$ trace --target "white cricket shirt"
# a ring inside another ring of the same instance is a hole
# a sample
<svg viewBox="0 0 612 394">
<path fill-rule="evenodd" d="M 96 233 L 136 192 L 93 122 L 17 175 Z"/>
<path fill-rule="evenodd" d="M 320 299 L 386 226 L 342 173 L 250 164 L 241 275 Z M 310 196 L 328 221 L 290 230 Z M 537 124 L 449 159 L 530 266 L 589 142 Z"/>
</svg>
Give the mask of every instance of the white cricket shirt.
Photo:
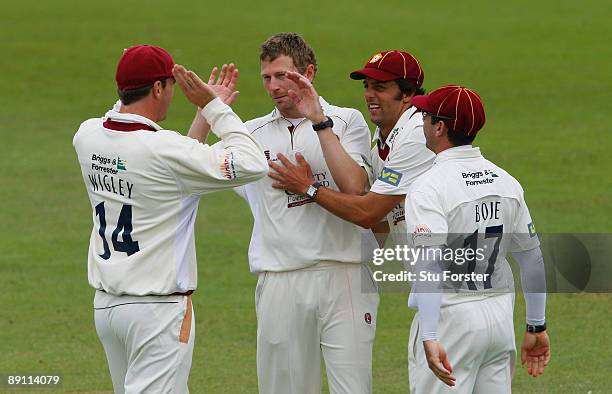
<svg viewBox="0 0 612 394">
<path fill-rule="evenodd" d="M 390 195 L 397 195 L 406 194 L 409 186 L 415 179 L 429 169 L 433 163 L 435 156 L 425 145 L 425 138 L 423 132 L 423 121 L 422 114 L 414 107 L 410 107 L 402 115 L 386 139 L 382 141 L 379 128 L 376 129 L 373 139 L 375 143 L 370 153 L 372 168 L 372 173 L 370 177 L 371 191 L 379 194 Z M 402 201 L 387 214 L 387 219 L 394 242 L 399 245 L 404 245 L 406 231 L 404 203 Z M 388 153 L 386 157 L 381 157 L 384 153 Z"/>
<path fill-rule="evenodd" d="M 260 178 L 268 172 L 267 163 L 257 143 L 249 134 L 241 121 L 228 106 L 216 98 L 201 111 L 217 136 L 224 140 L 224 149 L 216 149 L 175 132 L 163 129 L 153 121 L 138 115 L 109 111 L 104 118 L 90 119 L 82 123 L 75 135 L 73 141 L 92 208 L 93 227 L 90 239 L 88 263 L 88 277 L 91 287 L 117 295 L 171 294 L 195 289 L 197 284 L 194 226 L 200 194 L 231 188 Z M 110 128 L 108 121 L 123 124 L 140 124 L 141 129 L 134 131 L 118 131 L 117 127 Z"/>
<path fill-rule="evenodd" d="M 458 264 L 444 260 L 443 269 L 461 273 L 489 274 L 480 281 L 444 281 L 444 288 L 456 290 L 456 294 L 446 294 L 442 305 L 475 300 L 464 295 L 475 294 L 485 296 L 489 293 L 500 294 L 514 290 L 513 276 L 506 258 L 508 252 L 529 250 L 539 246 L 539 241 L 524 198 L 524 192 L 518 181 L 502 169 L 483 157 L 479 149 L 471 146 L 461 146 L 446 150 L 437 155 L 433 167 L 413 183 L 406 198 L 406 221 L 409 239 L 417 246 L 427 246 L 446 245 L 453 249 L 469 248 L 481 251 L 479 257 L 456 260 L 465 262 Z"/>
<path fill-rule="evenodd" d="M 273 179 L 266 177 L 237 190 L 248 202 L 254 217 L 254 225 L 249 250 L 249 263 L 252 272 L 271 271 L 288 271 L 307 267 L 322 261 L 357 263 L 362 261 L 362 233 L 359 227 L 332 214 L 307 197 L 272 188 Z M 303 118 L 290 133 L 288 127 L 293 125 L 275 108 L 270 114 L 247 122 L 246 126 L 262 147 L 268 159 L 275 160 L 279 152 L 295 162 L 295 152 L 300 152 L 311 166 L 315 180 L 334 190 L 339 190 L 325 161 L 318 137 L 309 120 Z M 324 113 L 334 121 L 333 129 L 347 153 L 362 167 L 369 154 L 370 136 L 368 127 L 360 112 L 351 108 L 343 108 L 331 105 L 321 98 L 321 103 Z"/>
</svg>

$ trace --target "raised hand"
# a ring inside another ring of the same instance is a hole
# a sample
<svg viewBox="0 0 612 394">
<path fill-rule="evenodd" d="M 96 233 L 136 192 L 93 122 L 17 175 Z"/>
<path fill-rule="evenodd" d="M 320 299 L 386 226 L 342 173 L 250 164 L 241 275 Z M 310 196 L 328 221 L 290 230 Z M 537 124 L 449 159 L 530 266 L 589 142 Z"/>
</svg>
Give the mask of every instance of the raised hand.
<svg viewBox="0 0 612 394">
<path fill-rule="evenodd" d="M 527 362 L 527 371 L 529 375 L 536 377 L 540 375 L 544 372 L 544 368 L 548 365 L 551 356 L 550 349 L 550 342 L 546 331 L 538 333 L 526 333 L 521 348 L 521 362 L 523 365 Z"/>
<path fill-rule="evenodd" d="M 289 97 L 293 100 L 301 114 L 308 119 L 314 124 L 322 122 L 326 120 L 324 113 L 320 104 L 319 97 L 311 82 L 303 75 L 296 72 L 287 71 L 285 76 L 296 84 L 296 89 L 292 89 L 288 90 Z"/>
<path fill-rule="evenodd" d="M 217 74 L 219 73 L 219 69 L 215 66 L 212 70 L 208 81 L 208 85 L 225 104 L 230 105 L 235 101 L 240 92 L 235 90 L 238 78 L 238 70 L 232 62 L 228 65 L 223 63 L 219 77 L 217 79 Z"/>
<path fill-rule="evenodd" d="M 217 97 L 216 93 L 210 86 L 205 83 L 192 71 L 186 69 L 181 65 L 175 64 L 173 68 L 173 74 L 181 89 L 189 101 L 201 108 Z"/>
<path fill-rule="evenodd" d="M 452 374 L 452 369 L 445 350 L 438 340 L 429 340 L 423 342 L 424 349 L 429 368 L 430 368 L 437 378 L 447 385 L 451 387 L 455 385 L 456 379 Z"/>
</svg>

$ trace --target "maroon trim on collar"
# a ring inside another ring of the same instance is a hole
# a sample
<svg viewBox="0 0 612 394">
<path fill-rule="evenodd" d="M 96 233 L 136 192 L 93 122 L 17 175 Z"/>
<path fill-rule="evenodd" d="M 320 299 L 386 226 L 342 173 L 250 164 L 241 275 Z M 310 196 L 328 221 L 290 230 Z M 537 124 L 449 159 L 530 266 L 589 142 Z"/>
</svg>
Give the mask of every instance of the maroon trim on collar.
<svg viewBox="0 0 612 394">
<path fill-rule="evenodd" d="M 156 129 L 149 125 L 141 123 L 133 123 L 119 122 L 108 119 L 103 123 L 103 127 L 111 130 L 120 131 L 137 131 L 141 130 L 156 131 Z"/>
<path fill-rule="evenodd" d="M 377 142 L 378 153 L 380 158 L 383 160 L 386 160 L 390 152 L 390 147 L 383 142 L 382 142 L 380 138 L 379 138 Z"/>
</svg>

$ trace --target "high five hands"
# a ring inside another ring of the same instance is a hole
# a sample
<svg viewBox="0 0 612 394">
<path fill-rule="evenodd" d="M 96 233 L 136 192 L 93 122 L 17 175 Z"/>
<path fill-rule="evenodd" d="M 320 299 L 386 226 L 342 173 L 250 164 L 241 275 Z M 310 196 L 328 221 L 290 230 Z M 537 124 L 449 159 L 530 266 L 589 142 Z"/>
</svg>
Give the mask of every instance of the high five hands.
<svg viewBox="0 0 612 394">
<path fill-rule="evenodd" d="M 223 102 L 228 105 L 232 105 L 238 96 L 240 92 L 235 90 L 239 74 L 233 63 L 229 63 L 229 67 L 227 64 L 223 64 L 218 80 L 217 75 L 219 71 L 217 67 L 213 67 L 208 81 L 208 85 Z"/>
<path fill-rule="evenodd" d="M 181 89 L 189 101 L 201 108 L 218 96 L 226 104 L 231 105 L 235 100 L 239 93 L 235 88 L 238 78 L 238 72 L 233 63 L 229 65 L 224 64 L 221 69 L 221 73 L 217 79 L 218 68 L 214 66 L 209 78 L 208 84 L 204 83 L 195 72 L 188 70 L 183 65 L 175 64 L 173 70 L 173 74 Z"/>
</svg>

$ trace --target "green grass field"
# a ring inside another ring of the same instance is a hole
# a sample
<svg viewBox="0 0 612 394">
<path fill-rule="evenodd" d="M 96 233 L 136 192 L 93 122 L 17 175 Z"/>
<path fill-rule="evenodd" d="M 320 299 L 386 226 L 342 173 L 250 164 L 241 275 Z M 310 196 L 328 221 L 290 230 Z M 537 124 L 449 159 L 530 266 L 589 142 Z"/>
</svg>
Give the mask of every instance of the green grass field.
<svg viewBox="0 0 612 394">
<path fill-rule="evenodd" d="M 416 55 L 426 71 L 425 87 L 429 90 L 450 82 L 468 85 L 482 95 L 487 112 L 487 125 L 477 140 L 486 156 L 516 176 L 524 187 L 531 212 L 540 233 L 573 232 L 611 233 L 611 141 L 609 121 L 612 84 L 610 51 L 612 10 L 607 1 L 412 2 L 396 0 L 377 2 L 260 2 L 240 0 L 227 3 L 106 0 L 101 2 L 59 0 L 2 2 L 1 44 L 0 147 L 0 373 L 64 373 L 63 392 L 86 393 L 111 392 L 111 383 L 103 350 L 94 331 L 92 305 L 93 290 L 87 285 L 86 256 L 92 215 L 72 145 L 72 137 L 82 120 L 102 115 L 115 101 L 114 69 L 123 47 L 143 43 L 165 46 L 177 60 L 205 76 L 213 65 L 234 61 L 241 71 L 240 97 L 234 109 L 245 119 L 264 114 L 273 108 L 259 81 L 258 45 L 278 31 L 300 31 L 315 49 L 320 67 L 315 86 L 332 103 L 364 110 L 361 84 L 347 78 L 350 71 L 359 67 L 377 50 L 404 49 Z M 249 273 L 246 253 L 252 221 L 248 207 L 231 191 L 203 197 L 196 229 L 200 285 L 194 297 L 197 335 L 190 385 L 193 393 L 256 393 L 254 279 Z M 608 294 L 551 294 L 547 314 L 554 358 L 542 378 L 532 379 L 519 367 L 514 378 L 515 393 L 612 393 L 609 376 L 612 353 L 612 297 Z M 405 294 L 382 294 L 374 359 L 375 393 L 407 392 L 406 343 L 413 312 L 405 307 Z M 194 111 L 178 90 L 165 127 L 186 132 Z M 520 296 L 515 313 L 517 332 L 522 332 L 524 312 Z"/>
</svg>

